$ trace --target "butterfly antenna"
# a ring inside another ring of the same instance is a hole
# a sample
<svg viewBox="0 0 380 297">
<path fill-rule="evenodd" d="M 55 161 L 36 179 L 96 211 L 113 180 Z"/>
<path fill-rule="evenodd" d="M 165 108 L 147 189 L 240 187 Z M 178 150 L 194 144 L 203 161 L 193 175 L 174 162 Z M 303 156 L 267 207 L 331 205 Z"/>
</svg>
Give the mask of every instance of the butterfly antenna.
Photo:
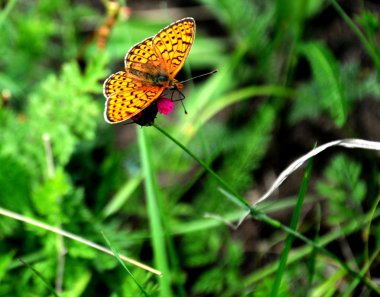
<svg viewBox="0 0 380 297">
<path fill-rule="evenodd" d="M 184 110 L 185 115 L 187 115 L 188 114 L 184 104 L 183 101 L 183 99 L 180 100 L 182 106 Z"/>
<path fill-rule="evenodd" d="M 180 82 L 180 83 L 184 83 L 197 78 L 213 74 L 217 72 L 219 70 L 213 70 L 213 71 L 203 74 L 196 76 Z M 184 113 L 187 114 L 188 114 L 184 104 L 183 101 L 184 98 L 185 100 L 185 97 L 183 93 L 177 88 L 175 89 L 180 93 L 182 97 L 179 101 L 180 101 L 182 106 L 184 110 Z M 173 101 L 173 98 L 172 99 Z"/>
<path fill-rule="evenodd" d="M 213 71 L 203 74 L 196 76 L 180 82 L 180 83 L 184 83 L 189 81 L 192 80 L 205 76 L 213 74 L 217 72 L 219 70 L 213 70 Z"/>
</svg>

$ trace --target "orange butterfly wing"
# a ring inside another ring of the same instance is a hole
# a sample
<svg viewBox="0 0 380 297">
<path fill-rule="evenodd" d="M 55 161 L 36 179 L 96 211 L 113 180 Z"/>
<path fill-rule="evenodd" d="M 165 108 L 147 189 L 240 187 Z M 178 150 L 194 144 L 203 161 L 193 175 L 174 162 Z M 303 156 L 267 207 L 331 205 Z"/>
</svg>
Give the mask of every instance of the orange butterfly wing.
<svg viewBox="0 0 380 297">
<path fill-rule="evenodd" d="M 129 77 L 126 72 L 121 71 L 112 75 L 108 78 L 104 87 L 104 93 L 107 98 L 104 115 L 107 122 L 112 123 L 117 123 L 122 122 L 132 117 L 148 106 L 161 94 L 164 89 L 162 88 L 153 86 L 143 80 L 139 80 Z"/>
<path fill-rule="evenodd" d="M 161 30 L 153 39 L 153 44 L 157 54 L 161 58 L 162 66 L 165 69 L 168 76 L 173 79 L 183 66 L 192 46 L 195 36 L 195 22 L 193 18 L 185 18 L 176 22 Z"/>
<path fill-rule="evenodd" d="M 121 71 L 111 75 L 104 83 L 103 91 L 106 98 L 104 117 L 107 122 L 112 123 L 119 123 L 128 120 L 140 112 L 147 107 L 159 97 L 166 88 L 157 84 L 155 79 L 162 76 L 167 77 L 173 80 L 175 76 L 182 67 L 188 55 L 195 36 L 195 21 L 191 18 L 186 18 L 176 22 L 161 30 L 158 34 L 153 37 L 148 38 L 132 47 L 126 55 L 125 60 L 125 65 L 126 71 Z"/>
</svg>

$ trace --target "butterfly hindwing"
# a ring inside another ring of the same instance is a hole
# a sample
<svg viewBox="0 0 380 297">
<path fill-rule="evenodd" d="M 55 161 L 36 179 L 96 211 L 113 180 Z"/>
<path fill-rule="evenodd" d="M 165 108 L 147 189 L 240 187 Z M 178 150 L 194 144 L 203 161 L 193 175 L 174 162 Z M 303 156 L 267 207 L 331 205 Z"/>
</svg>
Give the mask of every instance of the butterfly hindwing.
<svg viewBox="0 0 380 297">
<path fill-rule="evenodd" d="M 136 80 L 132 80 L 131 85 L 133 82 L 134 88 L 121 88 L 117 91 L 107 96 L 107 100 L 105 106 L 105 113 L 104 113 L 106 121 L 110 123 L 116 123 L 125 121 L 137 114 L 142 110 L 150 105 L 153 101 L 159 97 L 164 90 L 164 88 L 157 87 L 143 84 L 141 81 Z"/>
</svg>

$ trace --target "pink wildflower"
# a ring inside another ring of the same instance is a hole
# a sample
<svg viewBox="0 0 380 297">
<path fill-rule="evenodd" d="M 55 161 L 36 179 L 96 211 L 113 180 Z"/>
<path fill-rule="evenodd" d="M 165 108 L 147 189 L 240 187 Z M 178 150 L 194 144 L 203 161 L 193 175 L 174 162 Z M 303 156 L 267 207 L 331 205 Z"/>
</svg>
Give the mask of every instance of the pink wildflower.
<svg viewBox="0 0 380 297">
<path fill-rule="evenodd" d="M 158 101 L 157 100 L 158 112 L 162 114 L 167 115 L 172 112 L 173 112 L 174 102 L 168 98 L 164 97 L 160 97 Z"/>
</svg>

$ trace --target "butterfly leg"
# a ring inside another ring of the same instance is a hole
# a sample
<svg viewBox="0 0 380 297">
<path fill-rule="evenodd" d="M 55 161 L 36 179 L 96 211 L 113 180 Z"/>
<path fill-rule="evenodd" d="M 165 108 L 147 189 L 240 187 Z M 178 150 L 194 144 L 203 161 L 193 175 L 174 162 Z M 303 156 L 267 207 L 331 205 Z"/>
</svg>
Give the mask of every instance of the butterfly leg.
<svg viewBox="0 0 380 297">
<path fill-rule="evenodd" d="M 187 97 L 175 86 L 173 86 L 168 89 L 172 91 L 171 96 L 171 98 L 170 98 L 172 102 L 181 101 L 182 101 Z M 181 98 L 175 99 L 174 98 L 173 100 L 174 94 L 176 91 L 180 94 Z"/>
<path fill-rule="evenodd" d="M 183 102 L 184 99 L 186 98 L 184 94 L 177 88 L 174 90 L 173 90 L 172 94 L 171 99 L 173 102 L 180 101 L 182 106 L 184 110 L 184 113 L 187 114 L 187 111 Z M 173 100 L 173 96 L 175 91 L 176 91 L 180 94 L 181 98 Z"/>
</svg>

